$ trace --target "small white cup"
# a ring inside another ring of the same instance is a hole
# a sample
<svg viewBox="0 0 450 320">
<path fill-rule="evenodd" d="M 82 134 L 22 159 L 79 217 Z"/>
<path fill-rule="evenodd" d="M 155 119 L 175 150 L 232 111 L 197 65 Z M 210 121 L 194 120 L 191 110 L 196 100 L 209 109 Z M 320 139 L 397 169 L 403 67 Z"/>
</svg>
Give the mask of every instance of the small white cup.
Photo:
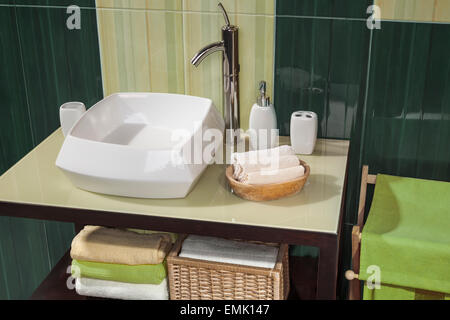
<svg viewBox="0 0 450 320">
<path fill-rule="evenodd" d="M 61 105 L 60 110 L 60 122 L 62 131 L 65 138 L 72 128 L 86 111 L 85 105 L 81 102 L 68 102 Z"/>
</svg>

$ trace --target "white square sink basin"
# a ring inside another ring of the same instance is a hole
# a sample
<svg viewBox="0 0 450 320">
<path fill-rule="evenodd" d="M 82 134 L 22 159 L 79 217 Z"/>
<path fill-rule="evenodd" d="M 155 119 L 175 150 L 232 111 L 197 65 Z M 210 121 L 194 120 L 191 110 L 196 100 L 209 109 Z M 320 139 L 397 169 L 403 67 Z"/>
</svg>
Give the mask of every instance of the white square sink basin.
<svg viewBox="0 0 450 320">
<path fill-rule="evenodd" d="M 148 198 L 182 198 L 188 194 L 209 163 L 202 161 L 191 161 L 195 152 L 201 154 L 205 151 L 214 154 L 221 146 L 222 141 L 217 141 L 212 148 L 212 143 L 197 137 L 204 132 L 213 129 L 222 135 L 224 130 L 224 122 L 213 103 L 210 99 L 184 95 L 155 93 L 118 93 L 105 98 L 80 115 L 71 128 L 65 128 L 63 118 L 70 118 L 74 115 L 65 116 L 63 106 L 61 110 L 61 120 L 63 127 L 67 132 L 65 140 L 55 163 L 69 178 L 75 186 L 90 191 L 107 194 L 131 197 Z M 186 155 L 187 147 L 192 155 Z"/>
</svg>

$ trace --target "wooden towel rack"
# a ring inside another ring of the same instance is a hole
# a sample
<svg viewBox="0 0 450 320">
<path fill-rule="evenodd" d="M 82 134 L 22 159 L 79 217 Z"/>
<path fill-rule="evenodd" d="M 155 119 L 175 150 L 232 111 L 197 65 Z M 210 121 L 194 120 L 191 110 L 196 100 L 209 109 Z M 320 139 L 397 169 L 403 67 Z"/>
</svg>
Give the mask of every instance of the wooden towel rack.
<svg viewBox="0 0 450 320">
<path fill-rule="evenodd" d="M 361 183 L 359 205 L 358 209 L 357 224 L 353 226 L 352 233 L 352 270 L 346 270 L 345 275 L 346 279 L 350 281 L 349 286 L 349 300 L 361 300 L 361 289 L 359 277 L 360 265 L 360 251 L 361 233 L 363 228 L 364 222 L 364 215 L 366 198 L 367 190 L 367 184 L 376 184 L 376 175 L 369 175 L 369 166 L 364 165 L 362 169 Z"/>
</svg>

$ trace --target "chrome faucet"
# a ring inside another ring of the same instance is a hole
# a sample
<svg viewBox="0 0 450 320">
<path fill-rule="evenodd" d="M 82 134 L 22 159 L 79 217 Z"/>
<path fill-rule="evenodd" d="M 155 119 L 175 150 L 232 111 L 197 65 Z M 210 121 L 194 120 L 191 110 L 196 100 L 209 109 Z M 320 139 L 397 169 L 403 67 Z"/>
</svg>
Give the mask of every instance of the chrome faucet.
<svg viewBox="0 0 450 320">
<path fill-rule="evenodd" d="M 223 103 L 224 101 L 223 110 L 226 130 L 231 129 L 230 131 L 227 131 L 227 141 L 232 141 L 233 137 L 238 138 L 234 135 L 238 134 L 237 129 L 240 129 L 239 104 L 239 70 L 240 72 L 238 49 L 238 27 L 230 24 L 230 22 L 226 11 L 221 3 L 217 5 L 222 12 L 226 25 L 222 27 L 222 41 L 216 42 L 208 45 L 203 48 L 191 59 L 191 63 L 197 67 L 206 57 L 212 53 L 220 51 L 222 52 L 223 59 Z"/>
</svg>

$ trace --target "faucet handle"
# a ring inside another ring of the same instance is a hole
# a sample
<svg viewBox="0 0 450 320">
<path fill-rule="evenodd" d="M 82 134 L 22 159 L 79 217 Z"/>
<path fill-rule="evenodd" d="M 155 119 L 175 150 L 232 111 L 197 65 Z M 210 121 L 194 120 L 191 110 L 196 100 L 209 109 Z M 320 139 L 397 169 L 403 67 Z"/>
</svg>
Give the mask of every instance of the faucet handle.
<svg viewBox="0 0 450 320">
<path fill-rule="evenodd" d="M 259 90 L 262 95 L 265 95 L 266 93 L 266 82 L 264 81 L 260 81 L 259 86 Z"/>
<path fill-rule="evenodd" d="M 222 4 L 219 1 L 218 6 L 220 10 L 221 10 L 224 17 L 225 21 L 227 27 L 230 26 L 230 21 L 229 19 L 226 11 Z"/>
<path fill-rule="evenodd" d="M 259 106 L 266 107 L 270 105 L 270 98 L 266 96 L 266 81 L 260 81 L 259 86 L 259 95 L 257 99 L 257 103 Z"/>
</svg>

